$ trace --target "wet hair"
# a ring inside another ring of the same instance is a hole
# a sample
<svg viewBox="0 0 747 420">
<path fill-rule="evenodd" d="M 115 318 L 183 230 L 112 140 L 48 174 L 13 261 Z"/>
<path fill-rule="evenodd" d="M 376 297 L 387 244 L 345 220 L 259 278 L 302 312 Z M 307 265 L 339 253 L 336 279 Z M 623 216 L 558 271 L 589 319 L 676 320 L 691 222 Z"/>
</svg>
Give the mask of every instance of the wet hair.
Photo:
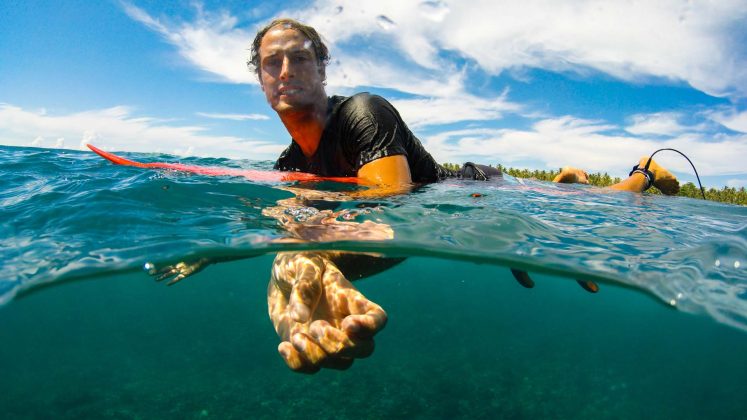
<svg viewBox="0 0 747 420">
<path fill-rule="evenodd" d="M 261 69 L 260 64 L 260 46 L 263 38 L 269 30 L 277 26 L 282 26 L 287 29 L 292 29 L 301 33 L 312 43 L 316 57 L 317 62 L 320 67 L 325 68 L 330 60 L 329 50 L 322 40 L 318 32 L 312 27 L 290 18 L 282 18 L 274 20 L 258 31 L 252 43 L 250 57 L 247 63 L 248 67 L 255 72 L 258 79 L 260 78 Z"/>
</svg>

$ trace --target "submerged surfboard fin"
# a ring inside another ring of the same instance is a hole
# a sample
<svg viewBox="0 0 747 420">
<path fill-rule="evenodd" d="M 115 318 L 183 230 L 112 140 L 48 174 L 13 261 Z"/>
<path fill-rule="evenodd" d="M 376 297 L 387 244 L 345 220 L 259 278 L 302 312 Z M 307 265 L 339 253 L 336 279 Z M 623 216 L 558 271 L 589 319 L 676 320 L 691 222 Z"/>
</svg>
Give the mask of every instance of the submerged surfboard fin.
<svg viewBox="0 0 747 420">
<path fill-rule="evenodd" d="M 577 280 L 577 282 L 582 288 L 588 292 L 592 293 L 596 293 L 599 291 L 599 287 L 595 282 L 587 280 Z"/>
<path fill-rule="evenodd" d="M 515 279 L 525 288 L 532 288 L 535 286 L 535 282 L 530 278 L 529 274 L 525 271 L 515 269 L 511 268 L 510 270 Z M 588 280 L 576 280 L 581 287 L 588 292 L 593 293 L 597 293 L 599 290 L 599 286 L 595 282 Z"/>
<path fill-rule="evenodd" d="M 510 270 L 514 277 L 523 287 L 528 288 L 533 288 L 535 284 L 533 280 L 529 276 L 527 272 L 511 268 Z"/>
</svg>

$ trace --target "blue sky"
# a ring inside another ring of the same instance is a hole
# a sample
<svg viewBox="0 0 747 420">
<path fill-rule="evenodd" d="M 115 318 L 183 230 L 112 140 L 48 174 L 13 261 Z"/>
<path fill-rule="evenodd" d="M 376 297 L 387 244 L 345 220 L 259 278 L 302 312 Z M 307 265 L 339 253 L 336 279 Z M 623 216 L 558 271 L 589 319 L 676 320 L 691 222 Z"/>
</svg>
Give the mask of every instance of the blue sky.
<svg viewBox="0 0 747 420">
<path fill-rule="evenodd" d="M 294 17 L 317 27 L 329 45 L 333 58 L 328 71 L 328 94 L 377 93 L 391 100 L 432 154 L 441 162 L 471 161 L 541 169 L 570 165 L 623 176 L 639 157 L 662 147 L 678 148 L 691 157 L 708 186 L 747 186 L 747 1 L 698 2 L 665 0 L 653 2 L 593 1 L 410 1 L 406 0 L 285 2 L 225 1 L 184 2 L 128 1 L 10 1 L 0 2 L 0 144 L 78 149 L 88 141 L 105 149 L 261 160 L 273 160 L 289 141 L 289 136 L 266 103 L 252 72 L 244 65 L 256 29 L 275 17 Z M 661 154 L 656 157 L 685 181 L 694 180 L 689 164 L 676 154 Z"/>
</svg>

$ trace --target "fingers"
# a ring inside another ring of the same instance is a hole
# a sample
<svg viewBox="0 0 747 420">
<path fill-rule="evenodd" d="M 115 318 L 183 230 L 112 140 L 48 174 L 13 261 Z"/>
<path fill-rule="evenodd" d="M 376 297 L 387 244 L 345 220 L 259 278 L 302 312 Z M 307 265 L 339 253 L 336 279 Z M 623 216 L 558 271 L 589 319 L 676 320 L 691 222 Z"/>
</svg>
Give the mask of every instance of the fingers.
<svg viewBox="0 0 747 420">
<path fill-rule="evenodd" d="M 321 297 L 323 286 L 322 288 L 321 272 L 318 266 L 310 262 L 308 264 L 297 271 L 297 277 L 290 294 L 288 309 L 293 320 L 302 323 L 308 322 Z"/>
<path fill-rule="evenodd" d="M 294 323 L 291 321 L 287 311 L 288 300 L 286 295 L 278 288 L 276 283 L 271 279 L 268 285 L 267 299 L 268 305 L 268 313 L 275 329 L 281 340 L 286 341 L 290 339 L 291 328 Z"/>
<path fill-rule="evenodd" d="M 280 253 L 276 258 L 272 269 L 271 283 L 288 296 L 288 303 L 287 312 L 295 322 L 304 323 L 309 321 L 320 299 L 323 288 L 321 276 L 322 276 L 323 264 L 319 258 L 305 254 Z"/>
<path fill-rule="evenodd" d="M 171 286 L 187 277 L 186 276 L 184 273 L 180 273 L 175 277 L 173 279 L 166 283 L 167 286 Z"/>
<path fill-rule="evenodd" d="M 307 361 L 311 364 L 318 366 L 327 356 L 327 354 L 319 344 L 318 344 L 307 335 L 303 333 L 296 333 L 291 338 L 291 343 L 296 351 Z"/>
<path fill-rule="evenodd" d="M 359 338 L 366 338 L 371 337 L 386 326 L 387 315 L 381 307 L 368 299 L 357 290 L 333 265 L 329 264 L 324 274 L 324 281 L 327 297 L 327 303 L 331 312 L 336 315 L 336 319 L 342 319 L 341 323 L 337 324 L 344 333 Z"/>
<path fill-rule="evenodd" d="M 373 336 L 386 325 L 387 316 L 383 309 L 358 292 L 336 267 L 324 258 L 314 254 L 313 253 L 277 256 L 268 290 L 268 309 L 276 329 L 284 342 L 277 349 L 288 366 L 296 372 L 313 373 L 321 368 L 348 369 L 356 359 L 370 356 L 374 350 Z"/>
<path fill-rule="evenodd" d="M 167 266 L 157 271 L 152 270 L 148 273 L 155 277 L 153 278 L 158 282 L 165 280 L 173 276 L 173 278 L 167 283 L 168 287 L 200 271 L 212 262 L 210 260 L 204 257 L 193 261 L 186 261 L 180 262 L 174 265 Z"/>
<path fill-rule="evenodd" d="M 300 373 L 316 373 L 321 369 L 320 365 L 315 365 L 311 363 L 298 352 L 290 342 L 284 340 L 278 347 L 278 351 L 288 367 L 293 370 Z"/>
<path fill-rule="evenodd" d="M 387 314 L 376 304 L 377 309 L 371 309 L 368 313 L 361 315 L 350 315 L 345 318 L 341 325 L 341 329 L 349 336 L 360 338 L 371 338 L 385 327 L 387 320 Z"/>
<path fill-rule="evenodd" d="M 339 370 L 345 370 L 352 366 L 354 359 L 348 356 L 333 354 L 328 354 L 308 336 L 299 333 L 292 337 L 291 342 L 285 341 L 278 346 L 278 351 L 288 367 L 293 370 L 300 373 L 315 373 L 319 371 L 321 367 Z M 365 357 L 371 354 L 373 350 L 372 341 L 370 346 L 360 346 L 361 353 L 366 355 L 359 357 Z M 362 350 L 366 347 L 370 347 L 370 349 Z"/>
<path fill-rule="evenodd" d="M 167 266 L 157 271 L 153 275 L 155 281 L 159 282 L 164 280 L 178 273 L 177 265 Z"/>
<path fill-rule="evenodd" d="M 309 331 L 310 335 L 328 355 L 329 359 L 350 358 L 364 358 L 370 356 L 374 350 L 374 342 L 370 337 L 366 338 L 362 338 L 351 336 L 342 330 L 336 328 L 327 322 L 322 320 L 313 322 Z"/>
<path fill-rule="evenodd" d="M 167 281 L 167 286 L 170 286 L 180 281 L 186 277 L 191 274 L 191 270 L 189 270 L 189 266 L 183 262 L 181 262 L 175 265 L 165 267 L 155 273 L 154 276 L 155 281 L 160 282 L 174 276 L 168 283 Z"/>
</svg>

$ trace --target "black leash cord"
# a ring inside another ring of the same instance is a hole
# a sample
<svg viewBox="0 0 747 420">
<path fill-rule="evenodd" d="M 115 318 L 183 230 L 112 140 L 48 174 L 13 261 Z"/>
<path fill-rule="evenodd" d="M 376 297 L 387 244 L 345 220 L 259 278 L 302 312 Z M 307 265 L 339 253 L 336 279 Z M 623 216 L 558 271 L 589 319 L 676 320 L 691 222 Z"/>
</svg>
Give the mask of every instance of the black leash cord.
<svg viewBox="0 0 747 420">
<path fill-rule="evenodd" d="M 695 173 L 702 195 L 704 200 L 706 200 L 704 189 L 702 185 L 697 171 L 694 165 L 690 159 L 683 153 L 678 150 L 671 148 L 662 148 L 653 152 L 646 163 L 645 170 L 648 171 L 650 163 L 656 153 L 663 151 L 673 151 L 678 153 L 682 156 L 689 162 Z"/>
</svg>

